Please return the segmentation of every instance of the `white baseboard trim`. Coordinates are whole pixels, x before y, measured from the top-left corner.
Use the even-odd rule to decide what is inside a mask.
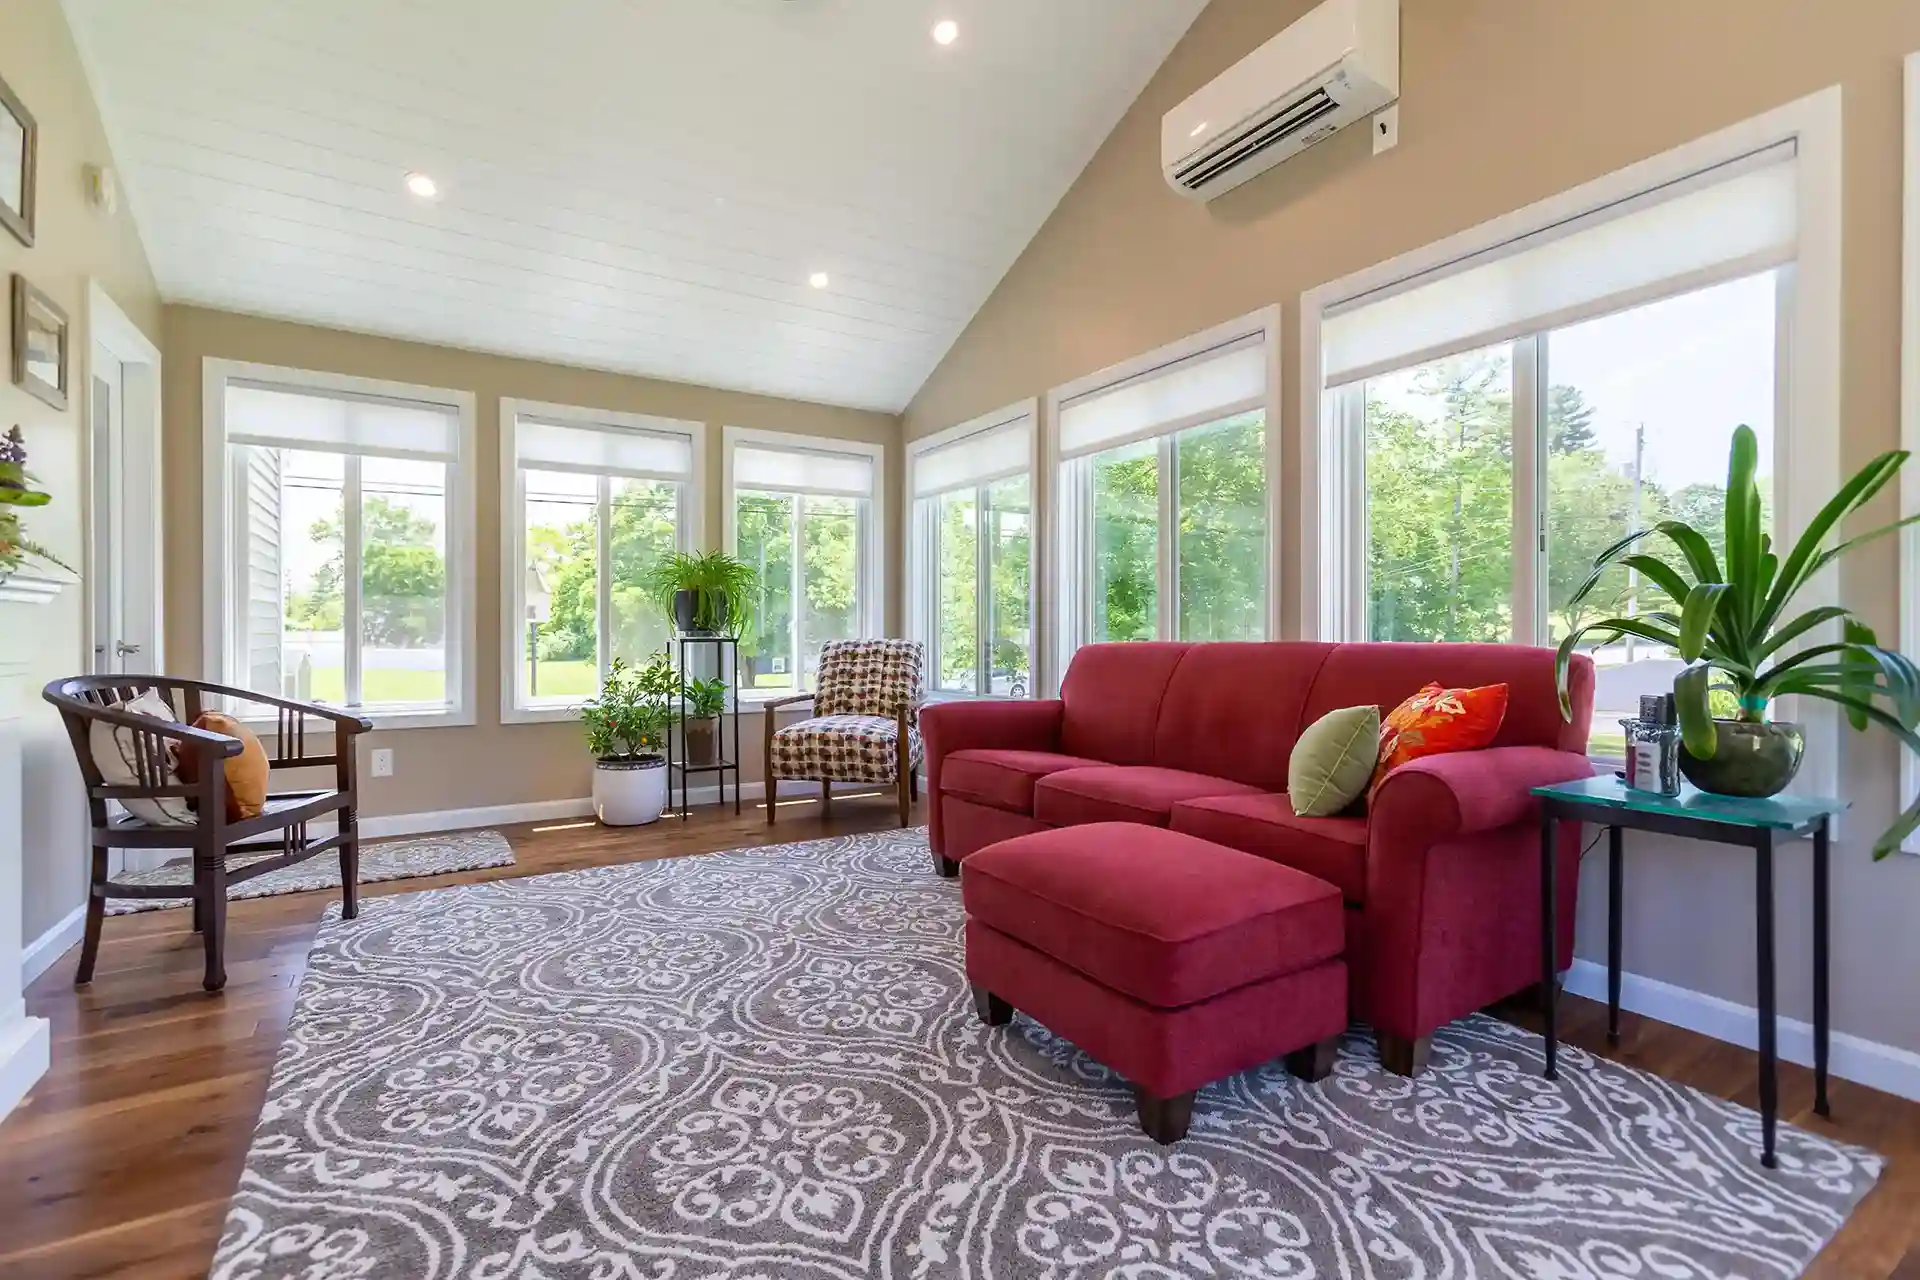
[[[1622,1009],[1750,1049],[1757,1048],[1759,1018],[1756,1008],[1628,972],[1622,974]],[[1835,1076],[1911,1100],[1920,1101],[1920,1053],[1836,1031],[1830,1037],[1830,1072]],[[1783,1059],[1811,1067],[1813,1060],[1812,1025],[1799,1019],[1781,1017],[1777,1019],[1778,1050]],[[1577,958],[1566,977],[1566,991],[1603,1003],[1608,999],[1606,965]]]
[[[26,946],[22,953],[22,989],[46,972],[66,951],[80,942],[84,933],[85,905],[76,908],[60,921]]]
[[[48,1069],[50,1064],[50,1024],[46,1019],[25,1017],[22,1009],[17,1009],[0,1019],[0,1120],[4,1120]]]

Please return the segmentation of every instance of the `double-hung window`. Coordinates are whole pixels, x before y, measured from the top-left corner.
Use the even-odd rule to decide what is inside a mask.
[[[1578,605],[1573,599],[1599,554],[1623,536],[1673,518],[1693,525],[1717,546],[1722,539],[1728,447],[1736,426],[1749,425],[1760,440],[1762,500],[1771,523],[1782,359],[1788,348],[1796,243],[1796,147],[1787,142],[1695,174],[1328,310],[1322,336],[1330,419],[1359,468],[1364,507],[1345,573],[1364,584],[1351,601],[1366,638],[1381,641],[1508,641],[1550,645],[1602,618],[1652,606],[1659,596],[1629,568],[1612,569]],[[1621,754],[1621,718],[1637,718],[1639,695],[1667,692],[1683,663],[1671,648],[1602,630],[1584,633],[1598,673],[1591,748],[1600,756]]]
[[[740,652],[744,694],[770,696],[812,689],[821,649],[830,640],[879,636],[883,629],[881,510],[882,447],[729,427],[726,434],[727,546],[757,573],[757,594]]]
[[[1052,395],[1059,473],[1058,502],[1061,668],[1083,643],[1122,640],[1254,640],[1269,636],[1271,539],[1269,406],[1275,380],[1276,320],[1269,314],[1234,324]]]
[[[1034,405],[1030,402],[915,442],[908,452],[908,486],[912,501],[908,559],[909,632],[925,646],[928,688],[936,694],[1028,697],[1033,691],[1031,653],[1033,620],[1032,582]]]
[[[510,721],[548,718],[593,696],[616,658],[638,664],[667,645],[668,621],[642,584],[664,557],[695,546],[703,424],[510,400],[501,402],[503,487],[508,515],[503,523],[504,685],[503,717]]]
[[[471,723],[472,401],[461,393],[209,360],[205,380],[208,663],[219,679],[262,693],[323,701],[359,710],[392,725]]]

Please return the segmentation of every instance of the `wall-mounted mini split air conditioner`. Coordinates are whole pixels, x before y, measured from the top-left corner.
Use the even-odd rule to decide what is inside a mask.
[[[1212,200],[1394,101],[1399,97],[1399,0],[1326,0],[1164,117],[1162,143],[1164,176],[1175,191],[1190,198]]]

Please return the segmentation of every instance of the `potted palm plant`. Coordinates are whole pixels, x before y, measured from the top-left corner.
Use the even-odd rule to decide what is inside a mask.
[[[656,820],[666,806],[667,772],[663,749],[677,682],[667,655],[662,652],[637,669],[616,658],[597,698],[583,705],[580,713],[595,762],[593,798],[596,815],[602,823],[612,826],[642,825]]]
[[[717,732],[718,718],[725,708],[727,684],[717,676],[706,680],[695,679],[687,681],[685,689],[686,720],[685,725],[685,746],[688,764],[692,766],[708,766],[717,762]]]
[[[1682,738],[1681,770],[1699,789],[1733,796],[1769,796],[1786,787],[1798,769],[1805,746],[1801,726],[1768,718],[1773,698],[1794,695],[1838,704],[1856,731],[1876,723],[1920,755],[1920,667],[1904,655],[1879,645],[1873,631],[1844,607],[1828,604],[1793,613],[1792,600],[1810,581],[1854,548],[1920,519],[1917,515],[1842,541],[1838,525],[1884,490],[1910,457],[1904,450],[1883,453],[1846,482],[1782,558],[1762,526],[1756,435],[1745,425],[1736,428],[1730,451],[1722,561],[1706,536],[1685,522],[1670,519],[1624,537],[1603,551],[1569,603],[1576,607],[1615,565],[1631,569],[1666,599],[1627,615],[1602,619],[1574,629],[1559,645],[1556,668],[1563,715],[1571,715],[1567,683],[1570,656],[1590,632],[1609,642],[1627,634],[1675,649],[1688,666],[1673,682]],[[1920,798],[1916,798],[1873,845],[1876,860],[1893,851],[1920,823]],[[1654,535],[1665,539],[1677,553],[1664,558],[1635,548]],[[1815,634],[1840,624],[1838,640]]]
[[[659,559],[642,578],[641,587],[681,635],[740,635],[749,621],[757,576],[752,567],[724,551],[701,553],[673,552]]]

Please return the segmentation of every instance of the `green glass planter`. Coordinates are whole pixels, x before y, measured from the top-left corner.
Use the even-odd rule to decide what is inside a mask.
[[[1804,755],[1805,740],[1801,726],[1791,723],[1716,719],[1717,746],[1711,759],[1700,759],[1682,746],[1679,762],[1683,775],[1700,790],[1716,794],[1752,798],[1766,798],[1781,792],[1795,777]]]

